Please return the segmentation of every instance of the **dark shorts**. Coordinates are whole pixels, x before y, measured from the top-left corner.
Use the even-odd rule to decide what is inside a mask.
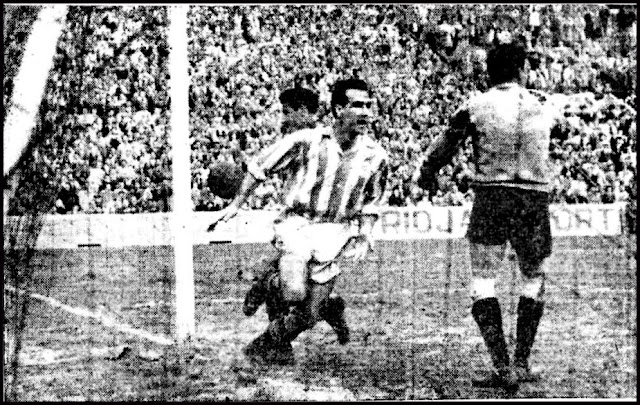
[[[544,192],[507,187],[475,187],[475,199],[471,213],[467,236],[471,242],[486,245],[501,245],[509,241],[519,258],[530,263],[538,263],[551,254],[552,246],[549,206],[549,194]]]

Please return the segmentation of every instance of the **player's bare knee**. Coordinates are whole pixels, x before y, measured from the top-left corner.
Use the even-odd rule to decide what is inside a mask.
[[[470,292],[471,297],[474,302],[479,300],[488,298],[492,298],[496,296],[495,291],[495,278],[485,278],[475,277],[471,279]]]
[[[537,300],[542,300],[544,293],[545,280],[544,261],[543,260],[529,260],[521,258],[519,260],[519,264],[523,279],[521,295],[523,296]]]
[[[496,273],[500,266],[504,256],[505,249],[505,245],[487,245],[472,243],[470,245],[472,278],[470,286],[470,294],[473,301],[495,297],[495,283]]]
[[[537,301],[541,301],[543,300],[545,284],[545,275],[540,275],[535,277],[531,278],[524,276],[523,279],[523,285],[521,295],[525,297],[531,298]]]

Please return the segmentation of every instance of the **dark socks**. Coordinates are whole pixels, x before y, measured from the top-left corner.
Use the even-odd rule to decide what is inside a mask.
[[[509,359],[503,330],[501,309],[497,298],[493,297],[477,300],[472,307],[472,314],[474,319],[478,325],[482,336],[492,359],[495,369],[501,371],[509,366]]]
[[[528,360],[540,320],[543,314],[544,303],[527,297],[521,296],[519,301],[517,313],[517,341],[514,358],[515,364],[524,367],[528,367]]]
[[[341,344],[346,344],[349,340],[349,331],[348,326],[344,318],[345,302],[341,297],[333,297],[328,299],[323,307],[320,311],[320,315],[335,331],[338,337],[338,342]]]

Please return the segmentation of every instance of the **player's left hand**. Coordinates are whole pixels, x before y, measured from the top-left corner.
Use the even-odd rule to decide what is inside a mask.
[[[368,236],[364,235],[359,235],[351,238],[349,245],[348,243],[349,248],[344,254],[345,257],[350,258],[354,261],[359,261],[364,259],[368,253],[373,251],[373,242]]]
[[[213,232],[219,223],[224,223],[231,219],[237,215],[239,210],[235,205],[232,204],[222,210],[218,212],[219,217],[208,227],[207,232]]]

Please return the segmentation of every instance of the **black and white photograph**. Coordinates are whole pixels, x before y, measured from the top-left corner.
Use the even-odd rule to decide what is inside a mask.
[[[3,3],[3,401],[326,402],[468,400],[637,400],[637,5],[633,3],[428,4],[358,3]]]

